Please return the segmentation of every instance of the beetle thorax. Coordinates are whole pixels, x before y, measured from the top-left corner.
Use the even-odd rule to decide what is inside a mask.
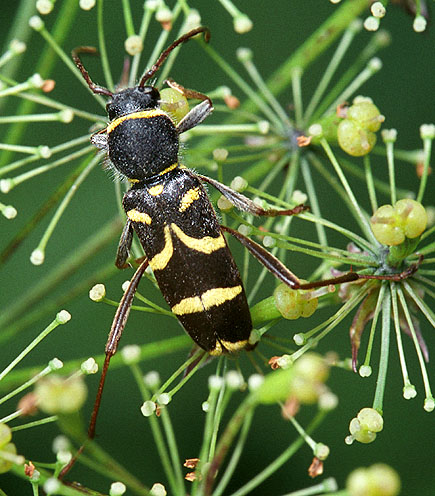
[[[179,141],[177,129],[169,116],[159,108],[159,100],[160,96],[158,90],[150,86],[126,89],[114,95],[108,103],[107,108],[111,121],[107,128],[109,155],[112,164],[124,175],[130,179],[142,181],[156,175],[176,163],[178,159]]]

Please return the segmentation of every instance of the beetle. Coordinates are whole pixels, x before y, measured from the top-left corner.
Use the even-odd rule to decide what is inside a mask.
[[[81,47],[73,51],[73,59],[92,92],[109,97],[106,107],[109,120],[107,127],[91,136],[91,141],[98,149],[106,152],[111,165],[132,184],[122,200],[127,220],[120,239],[115,263],[118,268],[126,267],[133,236],[136,232],[146,257],[133,276],[116,312],[105,350],[106,355],[97,396],[88,431],[89,438],[93,438],[103,387],[110,359],[115,353],[131,307],[132,301],[140,280],[148,265],[152,270],[162,294],[188,334],[199,347],[214,356],[254,349],[249,340],[252,324],[249,308],[240,275],[223,234],[227,232],[235,237],[275,276],[293,289],[307,289],[355,279],[355,275],[304,284],[274,256],[257,243],[231,228],[220,225],[203,183],[213,186],[237,208],[257,216],[295,215],[307,209],[303,204],[289,210],[263,209],[240,193],[208,177],[194,173],[179,163],[179,136],[199,124],[213,112],[212,100],[202,93],[184,88],[171,79],[165,82],[186,97],[201,100],[178,124],[161,107],[160,93],[155,86],[145,84],[151,79],[174,48],[202,32],[206,42],[210,36],[208,28],[200,27],[188,32],[173,42],[143,76],[137,86],[113,92],[93,82],[81,62],[80,53],[95,53],[92,47]],[[63,471],[62,476],[70,469],[70,463]]]

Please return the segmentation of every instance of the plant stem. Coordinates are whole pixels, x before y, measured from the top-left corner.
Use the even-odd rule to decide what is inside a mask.
[[[383,400],[386,382],[386,378],[388,367],[390,341],[391,311],[391,295],[389,290],[386,290],[384,298],[382,302],[382,322],[381,345],[379,367],[374,400],[373,405],[373,409],[377,410],[382,416],[383,410]],[[389,284],[384,280],[383,285]]]
[[[292,442],[288,448],[281,453],[277,458],[254,477],[247,483],[235,492],[230,495],[232,496],[243,496],[250,493],[253,489],[257,487],[274,473],[292,457],[304,443],[304,439],[302,437],[298,437],[295,441]],[[307,432],[311,432],[316,426],[320,424],[326,414],[324,411],[320,411],[316,416],[307,430]]]

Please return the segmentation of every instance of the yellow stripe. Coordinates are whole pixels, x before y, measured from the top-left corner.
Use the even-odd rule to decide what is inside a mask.
[[[178,163],[174,163],[176,164],[173,164],[167,168],[160,172],[159,171],[159,175],[163,175],[173,170],[178,167]]]
[[[106,129],[107,134],[109,134],[120,124],[126,120],[133,119],[150,118],[162,115],[166,115],[162,110],[158,109],[154,109],[150,110],[140,111],[125,115],[116,119],[109,124]]]
[[[216,347],[208,353],[213,356],[218,356],[222,355],[226,351],[232,353],[236,353],[246,348],[248,344],[248,340],[243,340],[235,342],[231,342],[222,340],[216,342]]]
[[[190,248],[203,253],[209,254],[217,250],[226,246],[225,241],[221,233],[217,238],[209,237],[211,236],[205,236],[199,239],[191,237],[185,234],[176,224],[172,223],[170,227],[183,244]]]
[[[238,286],[226,288],[214,288],[205,292],[200,296],[185,298],[171,308],[172,312],[177,315],[182,315],[201,312],[208,310],[214,306],[218,306],[227,301],[231,300],[241,293],[242,288],[239,284]]]
[[[172,312],[176,315],[182,315],[196,313],[204,311],[203,304],[200,297],[190,297],[182,300],[171,308]]]
[[[163,184],[158,184],[154,186],[153,186],[148,189],[149,194],[153,195],[151,196],[156,196],[160,195],[163,191],[164,187]]]
[[[243,286],[239,285],[234,287],[220,288],[214,288],[207,291],[202,294],[201,299],[203,303],[206,310],[214,306],[219,306],[225,302],[233,299],[242,292],[242,287]]]
[[[191,204],[195,201],[199,199],[201,193],[199,187],[195,187],[187,191],[183,196],[180,203],[179,212],[183,212],[189,208]]]
[[[206,254],[209,254],[217,250],[226,246],[225,241],[221,233],[216,239],[209,236],[198,239],[190,237],[183,232],[176,224],[172,223],[170,227],[166,225],[164,229],[165,245],[162,251],[151,259],[149,263],[153,271],[154,270],[163,270],[171,259],[174,251],[171,235],[171,229],[176,235],[187,247]],[[130,217],[130,211],[128,215]]]
[[[150,267],[153,271],[158,270],[163,270],[166,266],[170,260],[173,254],[173,245],[169,226],[166,225],[164,229],[165,243],[163,250],[152,258],[149,262]]]
[[[131,221],[136,222],[146,223],[146,224],[150,225],[152,221],[151,217],[146,213],[140,212],[136,209],[132,209],[127,212],[127,216]]]

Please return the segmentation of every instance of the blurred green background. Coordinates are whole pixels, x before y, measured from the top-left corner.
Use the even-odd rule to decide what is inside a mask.
[[[422,388],[417,360],[410,342],[406,339],[409,367],[420,394],[414,401],[406,402],[401,395],[402,384],[394,340],[392,346],[384,415],[385,429],[373,445],[344,445],[349,420],[364,406],[371,405],[377,371],[366,381],[345,371],[333,370],[330,388],[340,397],[340,404],[313,436],[331,447],[331,454],[325,465],[325,476],[335,476],[341,486],[351,469],[381,461],[391,464],[401,475],[404,495],[431,496],[435,491],[435,476],[432,470],[434,419],[422,409]],[[434,55],[434,36],[431,27],[422,35],[412,31],[412,18],[400,9],[390,6],[381,26],[392,34],[392,44],[379,54],[385,66],[358,92],[372,97],[386,118],[385,126],[399,129],[398,148],[409,149],[420,148],[419,125],[433,121]],[[241,36],[232,30],[230,17],[216,0],[191,0],[188,5],[200,9],[203,24],[212,30],[211,44],[244,76],[234,52],[240,46],[251,47],[259,72],[267,79],[288,57],[337,7],[326,1],[315,0],[255,2],[238,1],[239,8],[247,13],[254,23],[253,31]],[[37,284],[56,266],[118,212],[113,180],[98,166],[79,189],[48,244],[45,264],[36,268],[28,261],[48,222],[49,214],[0,269],[0,313],[5,314],[18,302],[25,303],[20,318],[27,309],[27,290]],[[118,369],[109,374],[98,425],[98,442],[148,484],[165,481],[148,427],[139,411],[140,397],[128,370]],[[64,361],[102,353],[114,311],[112,307],[91,303],[85,291],[66,304],[55,307],[46,315],[19,332],[0,352],[1,369],[50,321],[58,310],[65,308],[73,315],[71,322],[59,328],[26,359],[23,366],[44,364],[55,355]],[[279,408],[263,407],[257,411],[247,446],[228,493],[250,478],[295,438],[295,432],[280,416]],[[213,365],[204,368],[175,397],[170,406],[182,458],[197,457],[203,424],[201,404],[207,397],[207,378],[214,370]],[[0,219],[0,249],[4,247],[77,164],[71,163],[25,183],[0,199],[17,207],[18,216],[13,220]],[[243,101],[243,95],[194,42],[183,48],[170,74],[175,80],[205,93],[221,85],[229,85]],[[304,446],[272,479],[251,494],[272,495],[313,484],[307,473],[312,453]],[[175,320],[133,313],[121,344],[145,342],[179,335],[183,332]],[[41,76],[56,79],[56,87],[50,97],[102,115],[102,109],[56,57],[53,71]],[[76,117],[71,124],[49,123],[31,124],[20,142],[27,145],[47,144],[53,146],[88,132],[89,123]],[[111,67],[115,80],[122,71],[125,32],[119,0],[105,1],[105,23]],[[114,260],[118,239],[116,232],[113,239],[66,278],[36,308],[59,297],[98,268]],[[19,452],[37,461],[45,461],[57,430],[55,424],[14,434]],[[80,10],[63,45],[66,52],[79,45],[98,45],[95,9],[89,13]],[[15,77],[21,82],[34,73],[36,61],[46,43],[34,32],[28,41],[24,62]],[[348,327],[344,324],[323,341],[320,351],[335,350],[343,357],[350,355]],[[165,379],[186,356],[187,348],[169,357],[143,363],[143,371],[158,370]],[[307,71],[303,79],[303,96],[311,95],[329,60],[331,49]],[[106,492],[109,483],[78,464],[71,477]],[[19,2],[3,2],[0,41],[5,44],[9,25],[18,11]],[[12,476],[2,475],[0,486],[8,495],[30,494],[30,487]],[[325,217],[339,218],[337,201],[330,202],[329,188],[320,186],[319,197]],[[417,184],[413,167],[400,163],[397,172],[397,185],[409,187]],[[109,297],[120,298],[120,284],[132,274],[127,270],[105,281]],[[343,65],[343,71],[373,35],[363,31],[352,45]],[[297,255],[286,261],[299,276],[309,277],[305,257]],[[85,60],[93,81],[105,84],[98,58]],[[83,418],[89,417],[98,377],[87,379],[90,391]],[[145,51],[145,61],[161,28],[154,21]],[[65,2],[57,0],[54,13],[44,19],[49,30]],[[423,333],[430,350],[435,343],[434,330],[423,324]],[[0,112],[8,116],[17,106],[17,100],[10,98]],[[291,103],[291,91],[289,87],[279,98],[286,109]],[[303,424],[309,421],[314,411],[306,407],[298,417]],[[136,21],[142,14],[142,1],[131,1]],[[241,171],[226,168],[224,178],[229,181]],[[161,296],[147,284],[146,289],[155,301],[162,302]],[[247,374],[253,371],[246,358],[241,357],[242,365]],[[274,287],[274,280],[269,276],[263,295]],[[2,416],[11,412],[14,406],[2,406]],[[379,159],[374,163],[385,171],[385,160]],[[425,198],[433,197],[433,179]],[[220,116],[214,115],[207,123],[219,123]],[[242,251],[235,247],[236,257],[241,261]],[[1,125],[0,132],[3,139],[7,130]],[[297,330],[308,324],[297,322]],[[343,223],[347,215],[343,208]]]

